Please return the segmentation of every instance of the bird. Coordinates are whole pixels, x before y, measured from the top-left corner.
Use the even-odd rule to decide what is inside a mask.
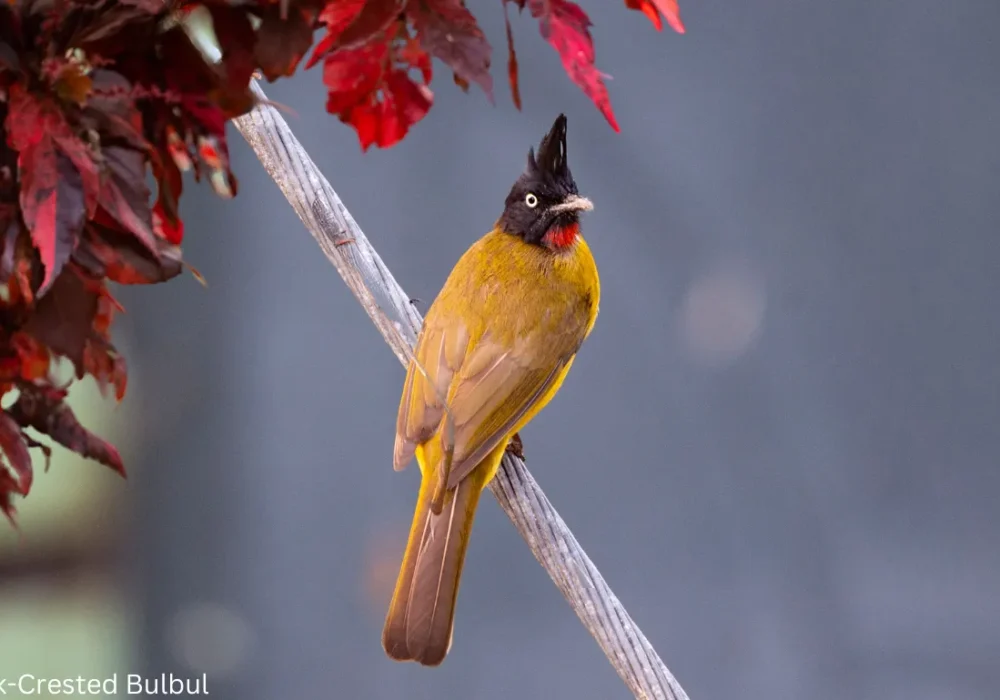
[[[398,410],[393,458],[394,470],[401,471],[415,456],[422,475],[410,532],[382,634],[383,649],[391,659],[435,667],[442,663],[451,648],[457,596],[466,550],[481,492],[495,476],[511,438],[539,413],[559,390],[581,346],[594,327],[599,308],[600,282],[595,260],[580,231],[580,214],[593,209],[592,201],[580,195],[567,161],[567,118],[561,113],[537,148],[528,150],[527,165],[507,194],[503,211],[492,228],[460,257],[427,312],[407,371]]]

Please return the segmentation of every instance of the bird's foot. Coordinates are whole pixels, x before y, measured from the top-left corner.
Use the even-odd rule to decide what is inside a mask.
[[[522,460],[524,460],[523,444],[518,433],[515,433],[511,438],[505,451]]]

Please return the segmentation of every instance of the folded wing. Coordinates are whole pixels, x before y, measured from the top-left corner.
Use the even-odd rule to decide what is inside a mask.
[[[454,423],[454,452],[448,487],[452,488],[503,440],[549,390],[571,361],[587,333],[588,317],[582,310],[570,309],[561,323],[533,329],[510,340],[499,338],[488,330],[472,343],[461,322],[429,314],[415,355],[427,376],[411,361],[398,414],[394,467],[400,470],[412,459],[415,447],[437,434],[445,415],[442,399],[447,398]]]

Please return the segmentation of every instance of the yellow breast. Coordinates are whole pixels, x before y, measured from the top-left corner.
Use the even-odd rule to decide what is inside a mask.
[[[577,309],[585,316],[586,334],[590,332],[597,317],[600,295],[600,282],[595,262],[588,246],[581,236],[566,250],[554,252],[540,246],[528,244],[519,238],[495,229],[474,244],[459,260],[445,284],[438,302],[444,313],[461,313],[461,309],[476,308],[481,311],[475,319],[463,314],[472,338],[480,337],[489,323],[491,332],[514,339],[533,329],[556,332],[566,309]]]

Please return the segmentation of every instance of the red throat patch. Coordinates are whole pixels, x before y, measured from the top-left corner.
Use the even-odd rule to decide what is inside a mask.
[[[575,242],[576,238],[579,234],[579,223],[575,223],[565,226],[559,226],[550,228],[543,239],[546,244],[556,249],[562,249],[570,246]]]

